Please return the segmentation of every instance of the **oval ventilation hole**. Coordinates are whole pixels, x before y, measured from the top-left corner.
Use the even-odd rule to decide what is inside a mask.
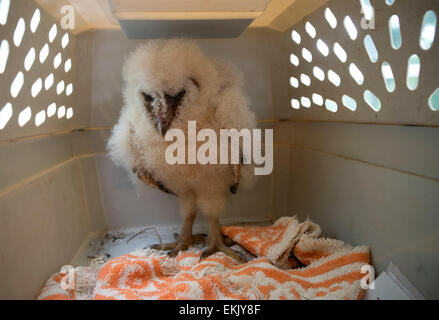
[[[385,0],[385,1],[388,6],[392,6],[394,4],[395,0]]]
[[[9,12],[10,4],[10,0],[1,0],[0,3],[0,23],[1,25],[5,25],[7,22]]]
[[[46,77],[45,82],[45,89],[46,91],[50,89],[53,86],[54,82],[54,76],[52,72],[51,74]]]
[[[357,104],[356,100],[346,95],[343,95],[342,100],[343,105],[347,108],[352,111],[355,111],[357,108]]]
[[[343,63],[345,63],[347,60],[347,54],[346,52],[340,44],[336,42],[334,45],[333,49],[335,54],[339,60]]]
[[[6,126],[10,119],[12,118],[13,112],[12,104],[10,103],[8,103],[1,109],[0,114],[0,130],[3,130]]]
[[[358,36],[358,32],[356,27],[355,26],[355,25],[350,17],[351,16],[346,16],[344,20],[344,25],[345,29],[349,36],[351,40],[356,40]]]
[[[44,110],[43,110],[39,112],[38,112],[35,117],[35,123],[36,127],[38,127],[44,123],[46,119],[46,114]]]
[[[53,103],[49,105],[47,109],[47,114],[48,118],[49,118],[55,115],[57,110],[56,103]]]
[[[36,80],[32,86],[31,90],[31,94],[34,98],[41,92],[42,88],[42,79],[40,78]]]
[[[301,41],[301,37],[299,33],[297,31],[293,30],[291,34],[292,39],[296,44],[300,45]]]
[[[424,50],[428,50],[432,47],[434,40],[436,31],[437,19],[435,12],[432,10],[428,10],[424,16],[423,21],[420,38],[420,47]]]
[[[437,88],[429,98],[429,107],[434,111],[438,111],[439,109],[439,88]]]
[[[33,64],[35,60],[36,53],[34,48],[31,48],[26,56],[25,60],[24,61],[24,66],[26,71],[29,71],[33,65]]]
[[[402,40],[400,28],[400,23],[399,18],[397,15],[393,15],[389,20],[389,28],[391,44],[393,48],[397,50],[397,49],[401,48],[402,44]]]
[[[420,73],[421,65],[420,59],[418,55],[415,54],[410,57],[408,61],[407,76],[407,86],[409,90],[413,91],[417,89],[419,82],[419,77]]]
[[[290,77],[290,85],[295,88],[298,88],[299,87],[299,83],[298,79],[294,77]]]
[[[10,92],[12,97],[15,98],[17,97],[21,90],[23,86],[24,82],[24,77],[23,72],[20,71],[16,76],[11,85]]]
[[[350,74],[357,84],[361,86],[364,82],[364,75],[354,63],[351,63],[349,67],[349,70]]]
[[[364,44],[365,48],[370,60],[372,63],[376,63],[378,61],[378,57],[379,57],[377,49],[371,36],[370,35],[366,35],[364,39]]]
[[[312,63],[312,54],[308,49],[304,48],[302,50],[302,55],[305,60],[310,63],[311,61]]]
[[[302,83],[303,85],[304,83],[304,85],[309,87],[311,84],[311,80],[309,76],[305,74],[301,74],[300,79]]]
[[[341,83],[341,79],[339,75],[332,70],[329,70],[328,73],[328,80],[334,85],[338,87],[339,87]]]
[[[69,84],[68,86],[67,84],[66,91],[66,95],[69,96],[73,93],[73,84]]]
[[[301,97],[301,105],[306,108],[310,108],[311,106],[311,100],[309,98],[305,97]]]
[[[31,19],[30,25],[30,29],[32,33],[35,33],[40,23],[41,17],[40,10],[38,9],[36,9]]]
[[[67,32],[62,38],[62,48],[66,48],[70,41],[69,35]]]
[[[71,107],[69,107],[66,112],[66,117],[67,119],[71,119],[73,116],[73,108]]]
[[[323,106],[324,102],[324,100],[322,96],[316,93],[313,93],[312,98],[313,103],[319,106]]]
[[[66,110],[65,106],[62,106],[58,108],[58,112],[57,113],[58,119],[60,119],[64,117],[66,112]]]
[[[369,21],[373,19],[374,15],[374,9],[371,4],[370,1],[371,0],[360,0],[362,11],[363,14],[365,19]]]
[[[318,80],[323,81],[325,80],[325,73],[322,69],[317,66],[316,65],[313,69],[313,74]]]
[[[68,59],[65,63],[65,64],[64,68],[66,73],[70,71],[72,66],[72,62],[71,59]]]
[[[326,8],[325,11],[324,16],[325,14],[325,18],[332,29],[335,29],[337,26],[337,20],[335,16],[332,11],[328,8]]]
[[[43,64],[46,60],[49,54],[49,47],[47,43],[46,43],[41,50],[39,55],[40,63]]]
[[[326,45],[327,44],[320,39],[317,42],[317,48],[322,55],[326,57],[329,55],[329,47]]]
[[[381,69],[383,78],[385,83],[386,88],[388,92],[394,92],[396,88],[396,84],[392,69],[389,63],[387,62],[383,62]]]
[[[56,90],[57,94],[59,95],[63,92],[65,88],[65,84],[64,81],[60,81],[57,85]]]
[[[0,74],[4,73],[7,63],[9,55],[9,44],[7,40],[3,40],[1,43],[0,48]]]
[[[325,106],[327,110],[335,113],[336,111],[337,113],[338,107],[338,106],[336,102],[332,100],[328,99],[326,99],[325,104]]]
[[[14,30],[13,41],[15,46],[18,47],[20,46],[25,32],[25,22],[23,18],[20,18],[17,24],[15,31]]]
[[[308,21],[305,25],[305,29],[308,34],[311,38],[315,38],[316,36],[316,30],[314,26]]]
[[[375,111],[377,112],[380,111],[381,107],[381,103],[380,99],[371,92],[372,91],[366,90],[364,93],[364,99],[367,104]]]
[[[56,69],[61,65],[62,61],[62,57],[61,53],[59,53],[55,56],[53,64],[55,69]]]
[[[58,29],[55,23],[50,30],[49,33],[49,42],[52,43],[56,37],[58,32]]]
[[[18,123],[20,127],[22,127],[28,123],[31,120],[32,114],[31,108],[29,106],[19,113],[18,119]]]
[[[292,54],[290,54],[290,60],[291,64],[292,64],[297,67],[298,65],[299,67],[299,59],[296,55]],[[66,72],[68,72],[67,69]]]
[[[291,99],[291,107],[294,109],[298,110],[300,107],[300,102],[296,99]]]

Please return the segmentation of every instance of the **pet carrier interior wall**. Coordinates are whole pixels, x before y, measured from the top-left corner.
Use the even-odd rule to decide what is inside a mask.
[[[173,227],[181,224],[176,197],[147,187],[139,195],[122,169],[115,166],[107,155],[106,142],[122,107],[122,65],[127,54],[148,39],[178,36],[194,37],[207,54],[229,59],[243,71],[247,91],[260,128],[274,128],[274,169],[271,175],[261,177],[253,189],[232,196],[222,223],[267,223],[283,216],[307,217],[321,225],[326,236],[371,247],[373,264],[378,274],[392,262],[426,298],[439,298],[437,270],[439,265],[439,53],[437,30],[438,0],[328,0],[208,1],[205,7],[198,5],[204,1],[185,1],[197,9],[189,12],[173,1],[0,0],[0,299],[33,299],[50,275],[65,265],[82,262],[89,242],[105,232],[149,227]],[[201,216],[196,223],[201,229],[207,222]],[[74,22],[66,18],[73,7]],[[66,29],[73,22],[74,29]]]

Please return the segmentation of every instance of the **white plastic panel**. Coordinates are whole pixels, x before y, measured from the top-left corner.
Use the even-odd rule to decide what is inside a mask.
[[[281,119],[379,123],[429,125],[439,126],[439,112],[429,105],[429,100],[439,86],[439,65],[436,60],[439,55],[438,34],[436,18],[439,13],[439,2],[434,0],[404,1],[397,1],[391,5],[379,0],[361,1],[332,0],[289,30],[288,50],[287,55],[293,54],[300,57],[295,65],[289,65],[288,76],[298,78],[302,74],[317,75],[317,79],[321,80],[318,70],[327,70],[327,78],[322,81],[313,81],[309,86],[301,82],[297,88],[288,85],[288,80],[273,94],[279,98],[278,103],[284,107],[276,109],[277,117]],[[335,112],[334,103],[329,103],[330,108],[322,108],[316,105],[306,108],[293,109],[289,105],[291,99],[298,99],[303,96],[310,96],[314,93],[321,95],[326,100],[333,101],[339,106]],[[313,58],[309,63],[300,56],[303,48],[309,50]],[[356,101],[356,109],[352,101],[347,108],[342,108],[344,95]],[[291,40],[291,29],[302,36],[300,44]],[[367,14],[374,17],[371,21],[366,21],[361,11],[362,5]],[[289,94],[284,101],[280,101],[283,88],[287,89]],[[313,39],[307,32],[312,31]]]
[[[62,82],[66,85],[75,83],[76,79],[75,60],[75,37],[70,35],[49,15],[32,1],[28,0],[15,0],[10,2],[10,6],[6,16],[3,8],[0,29],[1,35],[0,60],[0,87],[2,91],[0,95],[0,109],[7,105],[8,109],[1,116],[0,143],[23,137],[69,130],[78,125],[76,117],[79,113],[79,109],[76,105],[76,96],[75,91],[60,90],[58,95],[56,84]],[[46,113],[48,106],[54,103],[58,106],[66,106],[74,111],[69,120],[66,116],[61,120]],[[67,73],[64,66],[65,62],[69,68]],[[1,0],[2,6],[7,3]],[[11,107],[13,115],[9,113]]]

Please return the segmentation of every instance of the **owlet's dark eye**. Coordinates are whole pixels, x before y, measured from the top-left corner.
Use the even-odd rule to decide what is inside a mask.
[[[141,92],[142,95],[144,99],[145,103],[149,104],[153,102],[154,100],[154,98],[153,97],[149,95],[144,92]]]

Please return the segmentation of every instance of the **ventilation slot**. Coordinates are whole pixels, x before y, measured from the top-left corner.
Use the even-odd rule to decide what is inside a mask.
[[[429,105],[432,111],[438,111],[439,109],[439,88],[437,88],[434,93],[430,96],[429,101]]]
[[[339,60],[343,63],[345,63],[347,60],[347,54],[346,52],[340,44],[336,42],[333,49],[335,54]]]
[[[329,47],[326,45],[327,44],[320,39],[317,42],[317,48],[322,55],[326,57],[329,55]]]
[[[0,114],[0,130],[4,129],[7,124],[12,117],[13,113],[12,103],[8,103],[1,109]]]
[[[309,76],[305,74],[301,74],[300,81],[301,79],[302,84],[304,84],[306,86],[310,86],[311,84],[311,80]]]
[[[18,119],[18,123],[20,127],[22,127],[27,124],[30,120],[32,116],[32,112],[30,107],[28,105],[28,107],[24,109],[24,110],[20,112]]]
[[[299,33],[297,31],[293,30],[291,35],[292,39],[296,44],[300,45],[301,41],[301,37]]]
[[[385,84],[387,91],[392,92],[394,92],[396,87],[396,83],[394,77],[392,69],[389,63],[385,62],[383,62],[381,70],[382,70],[382,74]]]
[[[325,79],[325,72],[320,68],[316,66],[313,69],[313,73],[316,78],[321,81],[324,81]]]
[[[394,49],[398,49],[401,48],[402,43],[402,39],[401,35],[399,18],[397,15],[393,15],[389,20],[389,28],[390,34],[391,44]]]
[[[339,75],[333,71],[331,70],[329,70],[328,73],[328,80],[334,85],[338,87],[339,87],[341,83],[341,79]]]
[[[435,12],[431,10],[429,10],[424,16],[421,32],[420,41],[420,47],[424,50],[428,50],[432,47],[434,40],[436,31],[437,19]]]
[[[352,20],[349,16],[346,16],[344,20],[344,26],[346,30],[346,31],[351,39],[352,40],[356,40],[358,36],[358,32]]]
[[[300,102],[296,99],[292,99],[291,102],[291,107],[294,109],[298,110],[300,107]]]
[[[308,34],[311,38],[315,38],[316,36],[316,30],[314,26],[309,22],[308,21],[305,25],[305,29]]]
[[[323,106],[324,102],[324,100],[322,96],[318,94],[314,93],[312,96],[312,99],[313,103],[319,106]]]
[[[350,74],[357,84],[361,86],[364,82],[364,75],[354,63],[351,63],[349,67],[349,70]]]
[[[20,46],[25,32],[25,22],[23,18],[20,18],[17,24],[13,37],[13,41],[15,46],[18,47]]]
[[[46,114],[44,110],[39,112],[38,112],[35,117],[35,123],[36,127],[38,127],[44,123],[46,119]]]
[[[9,55],[9,44],[7,40],[3,40],[1,43],[0,48],[0,74],[4,73],[7,63]]]
[[[378,60],[378,52],[374,43],[373,40],[370,35],[366,35],[364,39],[364,45],[365,47],[370,60],[372,63],[376,63]]]
[[[54,103],[53,103],[49,105],[47,109],[47,114],[48,118],[49,118],[55,115],[57,110],[56,104]]]
[[[30,25],[30,29],[32,33],[35,33],[40,23],[41,17],[40,10],[38,9],[36,9],[32,18],[31,19]]]
[[[306,97],[302,97],[301,100],[301,105],[306,108],[310,108],[311,107],[311,103],[310,99]]]
[[[27,72],[28,71],[31,69],[31,68],[35,60],[35,49],[33,48],[31,48],[28,53],[26,57],[24,62],[24,66]]]
[[[290,54],[290,60],[291,64],[292,64],[297,67],[298,65],[299,67],[299,59],[296,55],[292,54]],[[67,66],[66,68],[66,72],[68,72],[67,70]]]
[[[337,113],[338,107],[338,106],[336,102],[332,100],[328,99],[326,99],[325,104],[325,106],[327,110],[335,113],[336,111]]]
[[[295,88],[298,88],[299,87],[299,83],[298,79],[294,77],[290,77],[290,85]]]
[[[417,89],[419,82],[419,77],[421,68],[419,56],[415,54],[409,58],[407,72],[407,86],[409,90],[413,91]]]
[[[16,98],[20,92],[23,86],[24,82],[24,76],[22,72],[20,71],[16,76],[13,82],[12,81],[10,92],[13,98]]]
[[[337,20],[335,16],[332,11],[328,8],[326,8],[325,13],[325,18],[332,29],[335,29],[337,26]]]
[[[0,3],[0,23],[1,25],[5,25],[7,22],[10,5],[10,0],[1,0]]]
[[[313,58],[312,54],[308,49],[304,48],[302,50],[302,55],[305,60],[310,63],[311,61],[312,63],[312,58]]]
[[[343,95],[342,100],[343,105],[347,108],[352,111],[355,111],[357,109],[357,105],[356,101],[352,98],[346,95]]]
[[[371,4],[370,1],[371,0],[360,0],[360,3],[362,8],[362,12],[366,20],[372,20],[374,16],[374,9]]]
[[[49,54],[49,48],[48,44],[45,44],[41,50],[39,55],[40,63],[43,64],[46,60]]]
[[[378,97],[375,96],[371,91],[367,90],[364,93],[364,99],[367,104],[375,111],[377,112],[380,111],[381,107],[381,102]]]

